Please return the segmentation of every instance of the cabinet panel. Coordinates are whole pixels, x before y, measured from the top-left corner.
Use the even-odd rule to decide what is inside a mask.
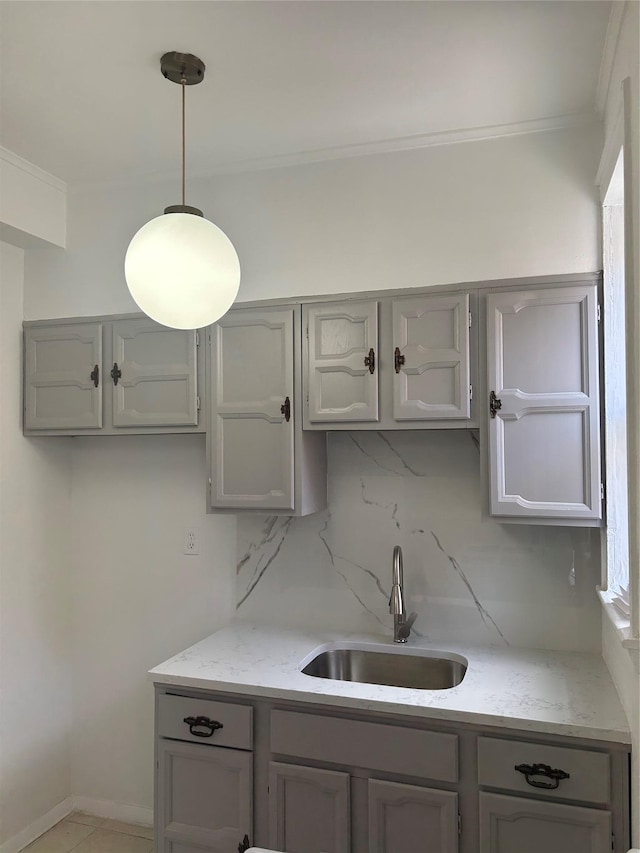
[[[570,748],[484,737],[478,737],[478,779],[479,785],[532,794],[543,797],[577,800],[604,805],[610,801],[611,778],[610,756],[606,753],[591,750]],[[514,768],[523,765],[547,765],[554,769],[559,769],[570,775],[558,781],[558,787],[547,789],[529,784],[524,774]],[[533,774],[532,781],[544,784],[553,784],[553,780]]]
[[[350,805],[349,776],[345,773],[271,762],[269,770],[269,801],[270,845],[279,851],[287,853],[350,853]]]
[[[293,309],[233,310],[211,328],[211,347],[212,409],[211,413],[212,483],[211,506],[216,507],[263,509],[294,509],[293,476],[294,472],[293,339]],[[289,399],[290,419],[286,420],[285,407]]]
[[[167,841],[174,845],[173,850],[180,849],[178,842],[183,843],[188,851],[190,845],[219,853],[235,850],[245,834],[252,836],[252,752],[161,740],[159,744],[158,801],[161,811],[158,824],[165,848]]]
[[[480,793],[480,853],[582,853],[609,853],[612,847],[611,830],[611,812],[499,795]]]
[[[25,430],[101,428],[102,421],[102,324],[96,323],[57,325],[49,327],[30,327],[25,329]]]
[[[489,295],[487,299],[489,389],[495,393],[497,403],[489,422],[491,509],[492,515],[581,519],[601,518],[597,313],[596,286],[588,286]]]
[[[117,427],[146,426],[181,426],[198,425],[197,390],[197,353],[196,332],[192,330],[169,329],[147,319],[127,319],[114,322],[112,326],[113,359],[122,375],[112,383],[113,407],[113,424]]]
[[[420,777],[454,783],[458,781],[458,735],[380,723],[376,723],[274,709],[271,714],[271,748],[273,752],[314,760]]]
[[[309,422],[336,421],[358,422],[378,420],[378,305],[378,301],[371,300],[360,302],[348,302],[305,307],[304,322],[308,331],[307,378]],[[365,362],[373,352],[373,373]]]
[[[449,419],[470,417],[469,314],[469,294],[457,294],[450,296],[425,296],[396,299],[392,301],[393,346],[394,350],[393,399],[393,417],[397,420]]]
[[[169,694],[163,694],[159,697],[157,709],[157,721],[158,735],[162,737],[193,742],[196,743],[250,750],[253,742],[253,708],[249,705],[240,705],[233,703],[217,702],[204,698],[185,697]],[[185,719],[203,717],[220,724],[219,728],[199,725],[194,725],[192,734],[190,723],[186,723]]]
[[[458,853],[458,794],[417,786],[369,779],[368,790],[369,812],[369,849],[378,853],[401,853],[405,851],[413,853]]]

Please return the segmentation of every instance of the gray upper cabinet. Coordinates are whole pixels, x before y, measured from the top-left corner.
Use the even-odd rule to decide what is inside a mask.
[[[204,424],[200,424],[199,384],[205,361],[199,357],[199,333],[195,331],[170,329],[142,316],[101,318],[84,321],[41,321],[24,323],[24,430],[26,434],[51,435],[189,432],[204,432]]]
[[[301,429],[299,378],[295,375],[294,364],[300,353],[300,306],[279,308],[233,309],[210,329],[210,419],[208,441],[210,510],[240,509],[287,514],[308,514],[326,506],[326,442],[324,436],[305,436]]]
[[[304,350],[305,429],[413,429],[472,426],[472,403],[470,309],[471,295],[465,292],[444,295],[424,293],[418,295],[304,305],[303,316],[306,338]]]
[[[121,374],[112,384],[113,404],[113,424],[117,427],[140,426],[196,426],[198,421],[197,370],[197,344],[195,331],[171,329],[161,326],[149,319],[131,320],[119,320],[112,324],[113,365],[112,370]]]
[[[409,420],[470,418],[469,309],[469,295],[463,293],[450,296],[426,296],[392,299],[392,312],[394,352],[393,415],[396,420]]]
[[[600,470],[598,328],[597,287],[590,285],[490,294],[487,298],[487,359],[488,363],[490,496],[491,514],[497,516],[597,521],[601,516],[601,483]]]
[[[102,324],[96,323],[25,327],[24,341],[24,430],[49,430],[98,429],[102,427],[103,419],[100,374],[102,367]]]
[[[355,423],[365,421],[378,421],[378,375],[375,362],[378,351],[378,302],[374,300],[351,302],[306,306],[305,316],[308,338],[307,356],[308,386],[308,418],[313,423],[344,421]]]

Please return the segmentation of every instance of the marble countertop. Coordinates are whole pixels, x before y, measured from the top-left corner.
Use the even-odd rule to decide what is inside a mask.
[[[459,722],[631,744],[630,729],[611,677],[600,655],[515,648],[468,648],[449,645],[445,648],[416,638],[400,649],[386,637],[334,632],[327,634],[236,621],[149,671],[154,683],[290,700],[351,709],[382,711],[444,721]],[[338,681],[305,675],[300,670],[317,652],[336,644],[410,654],[428,650],[456,653],[469,660],[465,679],[455,688],[433,691]]]

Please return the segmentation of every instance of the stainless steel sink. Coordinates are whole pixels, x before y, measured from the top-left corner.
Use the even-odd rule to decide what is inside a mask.
[[[353,648],[332,648],[319,653],[301,669],[303,673],[315,677],[398,687],[429,690],[439,690],[453,688],[461,683],[467,670],[467,662],[457,655],[443,656],[376,651]]]

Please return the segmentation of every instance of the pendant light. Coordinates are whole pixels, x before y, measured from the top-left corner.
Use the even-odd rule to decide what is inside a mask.
[[[240,267],[237,254],[231,242],[221,229],[203,217],[202,211],[185,204],[185,86],[201,83],[204,77],[205,65],[199,58],[190,54],[171,52],[161,57],[161,70],[164,77],[182,86],[182,204],[166,207],[164,213],[145,224],[132,238],[125,257],[125,278],[132,297],[143,312],[164,326],[182,329],[193,329],[206,326],[216,321],[228,311],[237,296],[240,280]]]

